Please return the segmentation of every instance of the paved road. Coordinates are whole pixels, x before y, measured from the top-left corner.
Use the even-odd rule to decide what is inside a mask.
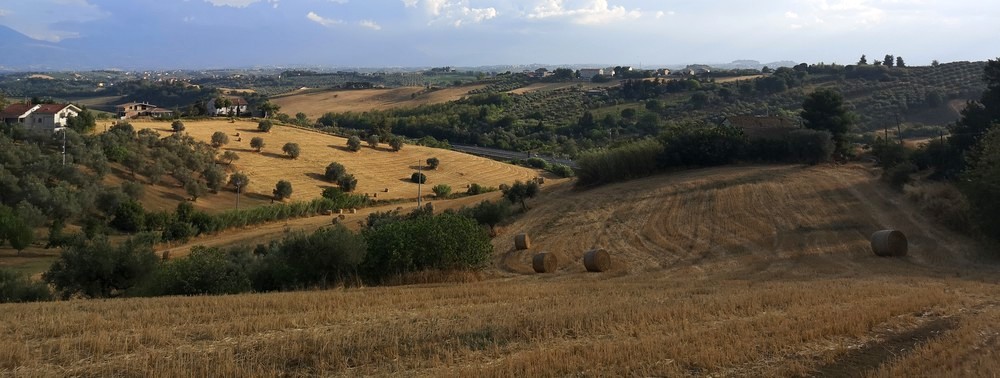
[[[458,151],[475,155],[498,159],[512,160],[517,159],[527,159],[533,157],[540,158],[550,163],[561,164],[566,165],[572,168],[578,168],[577,164],[572,160],[540,155],[533,155],[528,153],[490,148],[457,144],[452,144],[452,149]]]

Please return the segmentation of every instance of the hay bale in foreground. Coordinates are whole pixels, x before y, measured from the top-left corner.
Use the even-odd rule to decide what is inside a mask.
[[[605,249],[595,249],[585,253],[583,260],[585,266],[588,272],[604,272],[610,270],[612,265],[610,255]]]
[[[357,210],[358,211],[356,208],[352,208],[351,210],[350,208],[350,214],[357,214]]]
[[[557,269],[558,265],[558,260],[556,256],[551,253],[543,252],[536,254],[533,258],[532,262],[533,270],[537,273],[552,273]]]
[[[872,234],[871,239],[871,248],[876,255],[882,257],[902,257],[907,255],[908,251],[908,242],[906,236],[901,231],[895,230],[881,230]]]
[[[525,250],[530,249],[531,245],[529,236],[526,233],[516,234],[514,241],[515,241],[515,246],[517,250]]]

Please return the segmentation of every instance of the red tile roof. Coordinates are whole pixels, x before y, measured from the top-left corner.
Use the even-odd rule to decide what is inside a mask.
[[[5,108],[0,113],[1,114],[6,117],[20,116],[24,114],[29,110],[34,107],[34,105],[21,103],[16,103],[10,105]]]
[[[39,114],[55,114],[69,106],[69,104],[43,104],[39,109],[33,112]]]

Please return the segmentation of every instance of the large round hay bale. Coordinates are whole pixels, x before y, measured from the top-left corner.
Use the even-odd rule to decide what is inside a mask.
[[[558,262],[557,258],[554,254],[550,253],[543,252],[537,254],[533,257],[532,264],[533,268],[536,273],[551,273],[555,271],[558,266]]]
[[[531,248],[531,244],[529,236],[525,233],[521,233],[516,235],[514,239],[515,243],[516,250],[526,250]]]
[[[877,256],[886,257],[899,257],[906,256],[908,251],[908,242],[906,237],[901,231],[895,230],[880,230],[871,235],[871,245],[872,249]]]
[[[603,249],[595,249],[585,253],[583,261],[588,272],[603,272],[611,269],[611,258],[609,253]]]

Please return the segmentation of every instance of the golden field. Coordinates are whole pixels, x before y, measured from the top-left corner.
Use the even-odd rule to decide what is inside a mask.
[[[533,209],[506,227],[495,240],[495,266],[478,275],[457,275],[448,283],[237,296],[102,300],[0,305],[0,337],[9,342],[0,351],[0,374],[22,376],[233,376],[316,375],[499,376],[992,376],[1000,372],[999,267],[977,243],[931,224],[863,167],[740,166],[684,172],[585,190],[558,183],[528,204]],[[881,228],[898,228],[909,235],[910,255],[896,259],[875,258],[868,247],[868,235]],[[616,267],[607,273],[585,273],[579,256],[594,246],[610,250]],[[530,274],[530,255],[543,250],[557,254],[561,267],[553,274]],[[535,243],[531,251],[513,251],[512,235],[527,231]]]
[[[451,87],[426,92],[423,87],[404,87],[388,89],[344,90],[321,90],[309,89],[297,91],[273,97],[271,101],[281,107],[281,112],[292,115],[301,112],[314,119],[319,117],[328,112],[340,113],[347,112],[354,112],[358,113],[376,110],[388,110],[396,108],[435,104],[458,100],[468,95],[470,91],[485,87],[485,85],[471,85],[467,86]]]
[[[377,195],[378,199],[416,199],[419,186],[409,180],[419,165],[426,165],[427,158],[436,157],[442,162],[436,170],[423,172],[429,177],[420,194],[432,198],[431,186],[442,184],[450,185],[455,193],[464,191],[468,184],[477,183],[486,187],[512,183],[516,180],[526,181],[538,176],[538,171],[447,150],[406,144],[401,151],[392,152],[384,142],[375,150],[365,143],[359,152],[351,152],[346,149],[346,139],[306,129],[276,125],[269,133],[257,132],[257,123],[246,121],[218,120],[185,122],[187,135],[209,143],[212,133],[219,131],[226,133],[231,141],[219,151],[235,151],[240,159],[233,164],[235,170],[246,173],[251,181],[244,191],[251,200],[269,196],[278,180],[287,180],[293,184],[292,200],[307,200],[319,197],[323,189],[334,185],[322,179],[326,166],[332,162],[342,163],[359,181],[355,193]],[[133,122],[135,129],[151,128],[167,134],[171,125],[167,122]],[[283,145],[290,142],[300,144],[301,154],[298,159],[290,159],[281,150]],[[262,137],[266,145],[260,154],[249,147],[252,137]],[[233,192],[225,192],[223,202],[228,206],[234,206]],[[237,132],[242,140],[237,142]]]

